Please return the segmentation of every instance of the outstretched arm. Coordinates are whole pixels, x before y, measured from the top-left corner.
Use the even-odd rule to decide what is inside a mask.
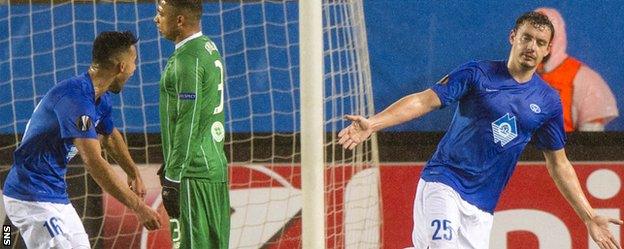
[[[146,193],[146,189],[143,182],[138,169],[131,157],[126,144],[120,132],[114,127],[110,135],[102,135],[101,140],[103,145],[107,151],[120,166],[128,176],[127,182],[130,187],[135,193],[141,197],[144,197]]]
[[[598,244],[601,249],[621,248],[619,244],[615,239],[608,229],[608,223],[620,225],[624,222],[621,220],[596,215],[593,209],[589,203],[582,190],[576,174],[563,149],[554,151],[546,150],[543,153],[545,157],[548,170],[557,187],[587,227],[589,233],[594,241]]]
[[[97,139],[81,138],[75,138],[73,141],[79,152],[87,170],[96,182],[102,189],[110,194],[116,199],[136,213],[140,221],[147,229],[152,230],[156,229],[160,227],[159,215],[142,201],[141,198],[134,194],[130,189],[117,179],[109,164],[102,158],[100,145]]]
[[[347,115],[345,118],[353,122],[352,124],[340,131],[338,143],[347,149],[353,149],[360,143],[366,140],[372,133],[385,128],[403,123],[413,119],[417,118],[437,109],[441,106],[441,102],[437,94],[431,88],[424,91],[406,96],[397,101],[383,111],[367,119],[366,117]]]

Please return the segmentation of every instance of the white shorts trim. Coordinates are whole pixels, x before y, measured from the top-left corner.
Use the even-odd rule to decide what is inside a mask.
[[[64,204],[44,202],[34,202],[18,200],[5,195],[3,196],[6,213],[11,221],[19,230],[26,245],[29,249],[38,248],[44,249],[53,248],[90,248],[88,236],[79,217],[71,204]]]
[[[493,219],[493,215],[481,210],[475,206],[463,200],[455,190],[445,184],[434,182],[427,182],[420,179],[418,185],[413,210],[413,214],[414,226],[412,234],[412,241],[416,249],[482,249],[489,248],[489,240]]]

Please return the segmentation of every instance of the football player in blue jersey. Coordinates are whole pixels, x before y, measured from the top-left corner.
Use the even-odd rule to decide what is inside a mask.
[[[90,248],[89,240],[80,218],[71,204],[66,189],[65,177],[67,170],[67,164],[76,154],[80,154],[86,169],[101,188],[135,212],[140,222],[151,231],[160,227],[159,214],[146,205],[142,199],[145,194],[145,188],[138,170],[119,131],[112,125],[110,93],[120,93],[126,82],[136,69],[135,61],[137,57],[135,36],[129,32],[102,32],[94,40],[92,54],[92,63],[87,72],[59,82],[44,96],[35,109],[27,125],[21,142],[14,153],[14,162],[4,184],[3,193],[5,209],[10,220],[19,229],[28,248]],[[110,154],[128,175],[128,186],[119,180],[108,163],[101,155],[101,144],[105,147]]]
[[[419,181],[413,209],[414,223],[412,237],[414,248],[472,248],[479,249],[488,248],[495,206],[514,169],[520,155],[531,138],[543,152],[548,170],[559,190],[586,225],[589,233],[601,249],[621,248],[608,229],[608,223],[621,225],[623,221],[598,215],[590,205],[583,192],[574,170],[565,153],[565,136],[561,101],[556,91],[551,88],[535,73],[537,65],[549,54],[554,27],[547,17],[537,12],[527,12],[518,18],[508,38],[511,45],[511,50],[507,61],[472,61],[458,67],[429,89],[402,98],[383,111],[369,118],[347,115],[352,124],[339,133],[339,142],[344,148],[351,149],[369,137],[373,132],[417,118],[434,110],[458,103],[452,122],[433,155],[426,165]]]

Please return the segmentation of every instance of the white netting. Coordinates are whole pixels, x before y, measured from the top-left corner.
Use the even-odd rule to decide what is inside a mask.
[[[226,105],[227,153],[232,162],[230,168],[232,211],[231,248],[296,248],[301,246],[301,179],[299,161],[301,153],[299,143],[299,31],[298,5],[296,0],[268,1],[211,1],[204,3],[202,31],[214,40],[225,61],[227,76],[225,93]],[[147,201],[155,207],[159,207],[159,184],[154,174],[162,159],[160,152],[158,101],[158,84],[160,73],[173,49],[171,42],[160,38],[153,22],[155,2],[111,2],[25,1],[0,1],[0,156],[3,160],[0,176],[6,177],[12,153],[36,104],[55,82],[84,72],[90,64],[92,41],[99,32],[110,30],[130,30],[138,36],[139,67],[122,92],[114,101],[114,118],[116,126],[124,132],[134,159],[139,163],[150,192]],[[335,143],[338,131],[346,125],[342,119],[345,114],[371,115],[373,108],[364,19],[361,1],[325,1],[323,10],[325,51],[325,100],[324,107],[326,135],[326,216],[328,248],[373,248],[381,246],[380,236],[381,226],[378,172],[374,143],[368,142],[354,153],[344,151]],[[70,167],[68,178],[71,198],[90,235],[92,246],[100,248],[165,248],[169,246],[167,230],[147,234],[139,227],[133,214],[100,190],[87,176],[80,165]]]

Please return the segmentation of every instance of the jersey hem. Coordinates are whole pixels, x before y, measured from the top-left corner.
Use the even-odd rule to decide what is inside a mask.
[[[468,196],[461,191],[459,191],[455,184],[452,181],[442,177],[436,177],[429,175],[424,175],[427,173],[423,172],[421,179],[427,182],[435,182],[446,185],[454,190],[458,193],[461,199],[476,207],[480,210],[488,213],[493,215],[495,207],[489,208],[485,206],[481,203],[479,203],[472,198],[468,198]]]
[[[8,192],[4,192],[3,195],[8,197],[22,201],[33,202],[44,202],[62,204],[70,204],[69,198],[65,197],[58,198],[42,197],[37,197],[29,195],[24,195]]]

